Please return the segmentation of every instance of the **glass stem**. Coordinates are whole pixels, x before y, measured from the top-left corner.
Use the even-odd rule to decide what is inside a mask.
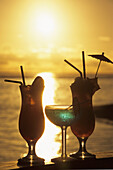
[[[78,137],[79,142],[80,146],[79,151],[80,152],[84,154],[86,151],[87,153],[86,148],[86,142],[88,138],[80,138]]]
[[[33,140],[29,141],[28,142],[29,150],[28,154],[29,156],[32,155],[36,155],[35,148],[36,141],[31,141]]]
[[[61,127],[62,131],[62,154],[61,156],[64,160],[67,156],[66,151],[66,131],[67,127],[66,126],[63,126]]]

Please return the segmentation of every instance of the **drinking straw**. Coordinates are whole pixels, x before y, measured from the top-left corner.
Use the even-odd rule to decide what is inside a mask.
[[[65,110],[69,110],[73,105],[69,105]]]
[[[22,82],[20,81],[10,80],[6,79],[3,81],[7,82],[18,83],[22,85]]]
[[[81,77],[82,77],[82,72],[77,68],[68,61],[65,59],[64,61],[68,64],[79,72]]]
[[[83,68],[84,80],[86,77],[86,73],[85,64],[85,60],[84,51],[82,51],[82,56],[83,64]]]
[[[25,80],[24,76],[23,67],[21,66],[20,65],[22,77],[23,83],[24,87],[25,85]]]

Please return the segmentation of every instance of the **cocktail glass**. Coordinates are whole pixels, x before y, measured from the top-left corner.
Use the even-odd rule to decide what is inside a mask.
[[[24,157],[19,159],[18,161],[18,165],[28,165],[39,164],[43,164],[44,163],[44,159],[38,157],[35,152],[35,145],[38,140],[42,135],[44,130],[44,118],[42,104],[42,94],[44,87],[44,83],[42,78],[41,77],[37,77],[34,84],[25,86],[26,85],[21,85],[20,88],[22,99],[22,103],[20,115],[19,120],[19,129],[20,133],[24,139],[25,139],[28,144],[29,150],[27,156]]]
[[[71,154],[70,155],[71,157],[81,159],[93,158],[97,157],[93,154],[89,153],[86,149],[86,142],[89,136],[93,133],[95,126],[95,118],[93,113],[88,113],[92,115],[87,116],[89,115],[86,115],[87,118],[86,119],[80,118],[78,117],[80,116],[75,117],[75,119],[76,119],[74,124],[71,127],[71,129],[73,133],[77,138],[79,142],[79,148],[78,152]]]
[[[61,157],[55,158],[54,158],[50,161],[55,162],[65,162],[70,161],[73,159],[71,158],[68,156],[67,157],[66,148],[66,133],[67,127],[71,125],[75,118],[75,115],[73,113],[73,108],[68,106],[54,105],[47,105],[45,108],[45,112],[49,120],[56,125],[61,127],[62,133],[62,152]]]
[[[95,158],[95,155],[88,153],[86,149],[86,142],[89,136],[93,133],[95,126],[95,118],[93,110],[92,101],[92,97],[94,93],[98,90],[99,90],[99,86],[97,82],[97,78],[91,78],[93,79],[86,78],[88,79],[83,79],[82,77],[78,77],[74,80],[76,81],[71,85],[72,96],[73,100],[73,110],[75,115],[75,119],[72,125],[71,124],[71,129],[74,135],[78,138],[80,146],[78,152],[70,155],[71,157],[83,159],[90,158]]]

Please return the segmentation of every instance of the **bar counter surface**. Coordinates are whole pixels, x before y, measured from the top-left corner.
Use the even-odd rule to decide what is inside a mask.
[[[44,164],[46,165],[38,166],[37,165],[35,166],[18,167],[17,165],[17,161],[11,162],[1,162],[0,165],[0,170],[36,170],[34,169],[38,170],[39,169],[44,170],[48,169],[52,170],[53,168],[53,170],[68,169],[66,170],[71,169],[113,169],[113,152],[103,152],[101,153],[96,153],[96,159],[80,160],[76,160],[66,163],[59,163],[55,164],[51,162],[48,162]]]

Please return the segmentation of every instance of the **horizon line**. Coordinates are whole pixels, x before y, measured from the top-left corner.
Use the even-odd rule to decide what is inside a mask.
[[[57,78],[70,78],[79,77],[79,74],[75,73],[62,73],[64,74],[60,73],[53,73],[54,77]],[[10,73],[6,74],[7,73],[3,74],[0,73],[0,78],[21,78],[21,75],[14,74]],[[113,78],[113,74],[111,73],[101,73],[97,75],[99,76],[97,77],[102,78]],[[27,73],[26,78],[33,78],[34,76],[34,74],[28,74]],[[88,76],[85,77],[95,77],[94,73],[88,73]],[[38,73],[37,74],[38,76]]]

